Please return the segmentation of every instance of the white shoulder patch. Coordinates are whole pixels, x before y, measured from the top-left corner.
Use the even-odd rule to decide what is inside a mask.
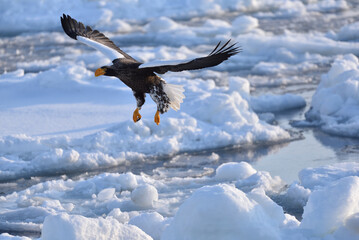
[[[124,58],[126,57],[119,52],[107,46],[82,36],[77,36],[77,40],[91,47],[92,47],[101,52],[105,55],[112,60],[119,58]]]
[[[146,63],[140,65],[139,68],[145,68],[154,67],[170,65],[173,66],[173,65],[177,65],[185,63],[187,63],[193,60],[194,59],[181,59],[183,60],[178,60],[160,61],[154,61]]]

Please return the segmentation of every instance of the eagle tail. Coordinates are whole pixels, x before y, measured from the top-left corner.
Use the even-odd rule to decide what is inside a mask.
[[[176,111],[180,109],[180,105],[185,97],[186,96],[182,93],[185,91],[182,85],[178,85],[165,83],[163,87],[164,92],[165,92],[168,97],[170,101],[170,107]]]

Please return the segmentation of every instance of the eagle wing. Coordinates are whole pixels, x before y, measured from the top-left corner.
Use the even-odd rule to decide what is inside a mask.
[[[108,38],[102,33],[97,30],[92,30],[92,28],[88,26],[85,27],[83,23],[79,22],[72,18],[68,15],[63,14],[61,18],[61,22],[64,32],[70,37],[98,50],[112,60],[112,61],[119,58],[124,58],[129,59],[137,61],[127,54],[118,47]]]
[[[212,52],[208,56],[199,58],[182,60],[174,61],[158,61],[145,63],[140,65],[139,68],[142,69],[150,70],[157,73],[162,74],[168,71],[177,72],[187,70],[194,70],[199,69],[216,66],[226,60],[230,57],[242,51],[241,50],[237,43],[228,46],[231,40],[229,40],[224,44],[220,48],[221,42],[219,42]]]

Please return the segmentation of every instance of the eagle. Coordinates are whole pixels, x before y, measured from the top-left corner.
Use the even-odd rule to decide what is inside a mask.
[[[138,122],[141,118],[139,111],[145,102],[146,93],[150,95],[152,99],[157,105],[157,109],[154,120],[157,125],[160,123],[160,115],[166,112],[171,108],[177,111],[180,109],[180,105],[185,97],[183,93],[185,89],[180,85],[170,84],[156,74],[163,74],[169,71],[178,72],[188,70],[194,70],[216,66],[241,51],[240,47],[236,43],[230,44],[231,40],[229,40],[223,44],[220,41],[208,56],[191,59],[172,61],[156,61],[144,63],[138,61],[126,53],[118,47],[108,38],[102,33],[97,30],[93,30],[90,26],[86,26],[81,22],[79,22],[67,15],[60,16],[62,28],[69,37],[96,49],[112,60],[112,65],[99,67],[95,72],[96,77],[103,75],[108,76],[117,77],[132,90],[137,103],[137,107],[133,114],[133,121]]]

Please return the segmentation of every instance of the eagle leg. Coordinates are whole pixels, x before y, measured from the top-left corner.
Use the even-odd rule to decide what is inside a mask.
[[[133,120],[134,122],[138,122],[141,118],[142,117],[139,112],[139,108],[136,108],[136,109],[133,114]]]
[[[158,110],[157,111],[154,118],[154,121],[158,126],[160,122],[160,114],[159,116],[160,112]]]
[[[141,118],[141,116],[139,112],[139,111],[144,103],[145,103],[145,93],[141,92],[137,92],[133,91],[133,93],[136,99],[137,105],[137,107],[133,114],[133,120],[134,122],[138,122]]]

